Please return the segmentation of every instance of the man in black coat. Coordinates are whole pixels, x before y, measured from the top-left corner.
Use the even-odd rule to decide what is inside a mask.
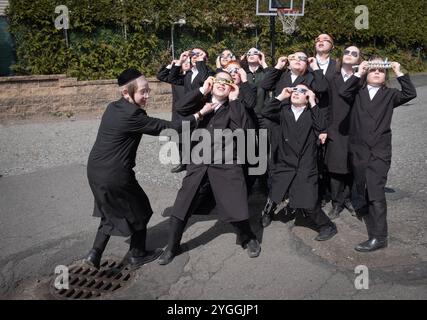
[[[159,81],[169,83],[171,84],[172,92],[172,121],[177,121],[182,120],[183,117],[177,112],[176,107],[177,102],[184,96],[185,92],[184,86],[180,85],[173,84],[171,81],[171,70],[174,65],[179,61],[175,60],[167,66],[163,66],[158,72],[156,76]],[[181,66],[181,75],[184,76],[191,68],[191,63],[189,57]],[[181,162],[177,166],[171,169],[171,173],[177,173],[182,171],[186,168]],[[177,143],[178,151],[179,149],[180,162],[182,158],[182,147],[181,143]]]
[[[122,96],[120,100],[110,103],[103,115],[96,140],[88,158],[87,173],[90,187],[95,199],[94,216],[101,218],[100,224],[95,239],[93,247],[83,261],[90,265],[99,268],[102,254],[111,236],[131,237],[130,248],[125,260],[130,264],[131,268],[136,268],[155,259],[161,254],[162,250],[147,251],[145,247],[147,226],[149,220],[153,212],[147,196],[136,180],[134,171],[136,152],[143,134],[159,135],[163,129],[172,128],[181,131],[181,122],[172,122],[149,117],[143,108],[149,96],[150,89],[144,76],[137,69],[126,69],[118,78],[118,82]],[[194,127],[201,116],[213,110],[207,106],[197,115],[193,115],[185,118]]]
[[[319,233],[315,240],[322,241],[332,238],[337,232],[336,227],[321,209],[318,199],[317,145],[319,138],[319,132],[325,131],[325,121],[317,105],[314,92],[305,85],[300,84],[294,88],[286,88],[268,104],[264,108],[263,115],[279,125],[273,132],[272,156],[274,164],[272,172],[272,191],[266,205],[262,219],[262,227],[267,227],[271,222],[273,214],[278,204],[288,198],[290,208],[300,209],[312,219],[319,229]]]
[[[387,206],[385,192],[388,172],[391,164],[392,148],[391,139],[392,135],[391,124],[394,108],[403,105],[416,97],[416,90],[408,75],[404,75],[401,71],[399,62],[392,62],[391,66],[403,90],[386,87],[386,69],[379,67],[369,67],[368,61],[360,63],[359,71],[348,80],[341,88],[339,93],[348,103],[352,105],[350,117],[349,140],[349,155],[354,177],[354,184],[353,205],[363,217],[367,228],[368,240],[357,245],[354,249],[361,252],[369,252],[384,248],[388,246]],[[380,58],[374,58],[369,62],[381,64],[385,62]],[[361,77],[367,81],[364,85],[360,82]]]
[[[345,208],[353,214],[355,213],[351,203],[352,174],[348,157],[348,139],[350,120],[350,115],[351,105],[339,95],[339,90],[353,74],[353,66],[360,64],[361,60],[361,54],[359,49],[353,45],[344,50],[341,67],[329,81],[330,119],[327,131],[328,138],[325,159],[325,163],[328,169],[330,185],[332,207],[328,215],[332,219],[336,219]]]
[[[247,193],[243,169],[241,164],[244,160],[245,154],[238,156],[238,148],[232,139],[227,139],[228,143],[218,143],[214,137],[219,128],[223,132],[227,130],[244,137],[244,129],[248,128],[250,121],[246,109],[238,99],[239,87],[233,83],[231,75],[226,72],[220,72],[216,76],[205,81],[204,86],[188,94],[180,103],[178,107],[183,115],[197,111],[203,103],[215,105],[215,111],[203,119],[199,124],[198,128],[202,129],[204,134],[202,141],[194,147],[193,152],[201,145],[202,149],[197,151],[197,156],[202,152],[203,161],[195,161],[195,152],[192,153],[191,163],[187,165],[187,174],[183,180],[182,186],[177,195],[170,220],[169,241],[166,249],[159,259],[159,264],[164,265],[170,263],[180,251],[180,243],[184,229],[189,218],[198,208],[200,191],[206,189],[207,183],[215,201],[217,211],[221,220],[231,223],[236,230],[239,241],[243,248],[247,248],[250,257],[256,257],[260,254],[261,248],[259,243],[249,224],[249,215]],[[231,143],[232,155],[228,152]],[[205,141],[205,134],[211,141]]]

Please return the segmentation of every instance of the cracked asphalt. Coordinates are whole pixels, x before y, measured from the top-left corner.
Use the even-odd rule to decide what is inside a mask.
[[[427,299],[427,224],[426,211],[427,189],[427,140],[425,136],[427,124],[427,75],[414,77],[419,97],[408,105],[396,109],[393,120],[393,157],[388,184],[388,216],[390,233],[389,248],[369,254],[356,253],[352,248],[366,237],[364,225],[346,211],[337,221],[339,234],[329,241],[320,243],[313,240],[317,233],[279,215],[268,229],[262,230],[257,224],[265,199],[257,192],[250,199],[251,221],[262,244],[260,258],[250,259],[245,251],[236,245],[236,237],[230,225],[218,222],[215,215],[192,217],[183,237],[184,252],[167,266],[160,266],[155,262],[144,266],[136,272],[133,282],[127,289],[105,297],[105,299],[267,299]],[[92,217],[93,199],[86,177],[86,161],[97,132],[99,117],[88,119],[56,119],[40,122],[10,123],[0,125],[0,297],[7,299],[52,299],[48,291],[48,284],[57,265],[68,265],[82,258],[90,248],[99,221]],[[155,212],[149,225],[148,246],[153,248],[166,246],[168,226],[165,210],[172,205],[184,174],[173,174],[169,172],[172,165],[161,165],[158,160],[159,138],[145,136],[140,146],[137,159],[137,178],[149,197]],[[112,238],[104,255],[120,258],[127,252],[128,244],[124,238]],[[359,265],[367,265],[369,272],[369,289],[355,289],[355,267]],[[169,118],[170,114],[162,113],[155,116]]]

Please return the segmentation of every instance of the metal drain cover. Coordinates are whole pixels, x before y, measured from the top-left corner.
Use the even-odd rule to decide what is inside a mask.
[[[106,294],[110,294],[127,287],[132,282],[133,274],[131,270],[121,262],[113,258],[110,258],[102,261],[100,269],[98,270],[81,262],[69,266],[69,285],[68,289],[57,289],[54,284],[55,279],[54,278],[50,285],[50,293],[56,298],[62,300],[68,300],[89,299],[98,298]]]

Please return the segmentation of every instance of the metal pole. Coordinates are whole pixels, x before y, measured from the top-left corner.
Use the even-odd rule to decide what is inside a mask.
[[[171,29],[171,46],[172,56],[172,60],[175,60],[174,51],[174,25],[172,22]]]
[[[64,29],[64,34],[67,48],[69,48],[69,42],[67,29]]]
[[[256,41],[255,48],[259,49],[258,46],[258,32],[257,27],[255,27]]]
[[[275,23],[275,16],[270,16],[270,30],[271,48],[271,53],[272,65],[274,65],[276,64],[275,59],[276,49],[275,44],[276,40]]]

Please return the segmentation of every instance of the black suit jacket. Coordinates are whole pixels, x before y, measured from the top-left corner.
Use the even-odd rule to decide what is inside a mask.
[[[310,209],[316,207],[318,196],[318,188],[317,181],[318,177],[317,164],[317,154],[318,134],[325,129],[326,124],[318,106],[313,107],[307,106],[296,122],[288,99],[282,102],[273,97],[270,103],[266,105],[262,112],[263,116],[278,124],[278,126],[272,129],[271,143],[272,145],[272,156],[274,164],[272,172],[272,186],[271,197],[274,202],[279,203],[282,201],[286,193],[289,193],[290,205],[293,208],[305,208]]]
[[[380,88],[373,99],[371,101],[367,86],[362,86],[360,79],[354,75],[340,88],[339,93],[351,106],[349,137],[349,143],[350,159],[357,188],[357,193],[363,198],[365,195],[365,185],[370,200],[382,200],[385,198],[384,189],[387,179],[387,175],[391,164],[392,148],[391,141],[392,136],[391,129],[391,124],[394,108],[406,103],[415,98],[417,94],[415,88],[407,74],[396,79],[401,83],[402,90],[392,88],[388,88],[384,86]]]
[[[287,70],[279,70],[273,67],[270,67],[265,69],[266,72],[264,78],[260,84],[261,88],[268,91],[272,91],[275,96],[279,95],[285,87],[294,87],[299,84],[303,83],[309,86],[316,94],[321,93],[327,92],[328,88],[328,84],[322,70],[317,70],[313,72],[308,71],[303,75],[296,78],[294,82],[292,82],[291,71]]]
[[[163,66],[158,72],[156,76],[159,81],[163,82],[170,83],[172,88],[172,120],[182,120],[182,116],[177,112],[176,107],[177,102],[182,98],[185,93],[184,87],[180,85],[173,84],[170,79],[171,69],[168,69],[167,66]]]
[[[204,61],[197,61],[196,66],[198,72],[197,76],[191,81],[193,73],[190,69],[184,76],[181,72],[180,74],[181,68],[182,67],[174,65],[172,66],[169,79],[171,84],[179,85],[184,87],[184,92],[187,93],[193,90],[201,87],[206,79],[210,76],[214,74],[206,64]]]

